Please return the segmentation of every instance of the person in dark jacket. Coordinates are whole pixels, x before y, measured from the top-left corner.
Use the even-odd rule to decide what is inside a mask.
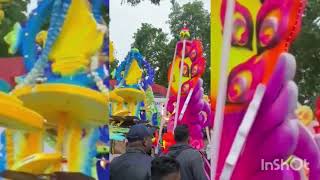
[[[184,125],[179,125],[181,126],[177,126],[174,132],[174,138],[176,142],[176,144],[169,148],[168,156],[174,158],[178,161],[180,165],[181,179],[184,180],[208,180],[206,174],[205,175],[204,162],[202,156],[199,151],[198,151],[194,149],[190,146],[188,145],[189,137],[189,131],[188,127]]]
[[[147,154],[150,154],[152,146],[152,136],[153,134],[151,130],[142,124],[132,125],[127,135],[127,139],[128,141],[126,153],[118,157],[111,161],[110,168],[110,180],[149,180],[151,177],[151,162],[153,158]]]
[[[180,166],[178,162],[174,159],[170,157],[162,156],[163,157],[159,157],[155,158],[152,162],[151,169],[151,176],[152,176],[151,180],[181,180],[180,171]]]

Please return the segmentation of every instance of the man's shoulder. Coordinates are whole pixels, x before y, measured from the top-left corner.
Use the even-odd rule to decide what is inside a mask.
[[[111,163],[109,164],[112,165],[113,165],[121,163],[121,162],[130,160],[130,159],[126,154],[122,154],[122,155],[116,157],[112,159]]]
[[[193,153],[200,154],[199,150],[192,148],[188,148],[190,149],[186,149],[186,152]]]
[[[188,159],[193,159],[191,160],[198,159],[202,158],[202,157],[201,153],[197,150],[192,148],[189,149],[187,149],[180,153],[182,154],[179,155],[186,157],[188,157]]]
[[[110,167],[110,171],[113,176],[120,177],[122,177],[117,179],[121,179],[123,180],[132,179],[139,179],[143,180],[150,175],[150,172],[152,157],[148,157],[146,154],[145,156],[142,154],[137,154],[132,156],[132,154],[128,155],[124,154],[120,156],[111,161]]]
[[[148,163],[152,163],[150,162],[154,159],[150,156],[145,154],[123,154],[115,158],[111,161],[111,165],[113,162],[113,164],[117,164],[121,162],[125,162],[125,161],[137,163],[139,164],[141,162],[143,164]]]
[[[151,166],[151,163],[153,159],[154,158],[148,155],[145,155],[140,158],[142,159],[138,159],[140,162],[148,166]]]
[[[120,160],[122,155],[119,156],[114,158],[113,158],[110,163],[110,166],[114,166],[114,165],[118,164],[119,161],[122,161]]]
[[[113,158],[113,161],[118,161],[122,159],[126,159],[127,158],[127,154],[125,153],[120,155],[119,155]]]
[[[147,155],[143,156],[147,159],[152,161],[154,158],[153,157],[149,155]]]

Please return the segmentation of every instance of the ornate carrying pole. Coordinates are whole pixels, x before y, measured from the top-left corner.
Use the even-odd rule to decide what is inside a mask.
[[[170,70],[170,76],[169,83],[167,91],[165,104],[162,110],[161,115],[161,119],[159,131],[159,137],[157,141],[156,150],[155,148],[155,153],[158,154],[159,150],[159,144],[162,137],[162,132],[165,121],[167,117],[167,109],[168,103],[170,96],[170,91],[172,86],[173,78],[173,72],[174,74],[173,67],[174,63],[175,65],[177,50],[177,43],[176,45],[173,60],[172,62],[172,66]],[[180,69],[179,84],[179,89],[177,102],[180,102],[181,90],[181,78],[183,70],[183,62],[185,55],[185,50],[186,40],[189,36],[187,35],[189,31],[189,30],[190,29],[186,28],[186,23],[184,23],[184,27],[181,30],[180,37],[182,41],[183,39],[183,43],[182,62],[181,61],[182,68]],[[176,113],[174,125],[174,129],[175,128],[177,123],[178,117],[178,113]],[[179,107],[179,105],[178,108],[176,108],[174,112],[179,112],[177,111]],[[187,33],[183,33],[185,30]]]
[[[218,162],[220,145],[221,136],[222,132],[224,117],[224,108],[226,99],[227,81],[227,67],[229,59],[231,46],[231,42],[233,23],[233,15],[235,7],[235,0],[227,0],[227,7],[224,26],[223,39],[222,54],[221,58],[219,86],[216,108],[214,122],[214,129],[212,133],[211,152],[211,180],[215,180]]]
[[[182,52],[181,62],[180,67],[180,71],[179,78],[177,100],[175,110],[174,126],[174,130],[176,128],[179,115],[179,109],[181,97],[182,78],[184,67],[185,52],[186,48],[186,43],[188,36],[183,35],[186,33],[181,33],[181,35],[180,37],[183,43]],[[188,31],[188,29],[186,27],[186,22],[182,31]]]

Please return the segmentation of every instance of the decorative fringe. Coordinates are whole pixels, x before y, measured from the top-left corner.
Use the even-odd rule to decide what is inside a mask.
[[[104,24],[103,16],[102,15],[102,10],[101,12],[103,5],[103,0],[92,0],[92,12],[95,19],[99,24]]]
[[[26,85],[30,85],[34,84],[37,77],[41,76],[41,75],[48,62],[48,56],[61,30],[68,10],[71,3],[71,0],[64,0],[62,3],[62,0],[55,0],[53,7],[52,14],[50,22],[50,26],[48,31],[48,35],[45,46],[38,60],[35,64],[33,68],[27,75],[22,83],[16,87],[20,87]]]

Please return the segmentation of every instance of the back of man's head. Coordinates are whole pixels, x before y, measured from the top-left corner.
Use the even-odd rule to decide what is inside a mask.
[[[187,143],[189,138],[189,130],[188,126],[184,125],[181,125],[177,126],[174,132],[174,138],[177,143]]]
[[[137,124],[132,126],[131,127],[127,135],[128,145],[128,147],[142,148],[146,153],[150,155],[151,154],[152,146],[152,140],[153,130],[147,127],[146,125],[142,124]]]
[[[152,180],[180,180],[180,166],[178,162],[174,159],[170,157],[162,156],[164,157],[159,157],[155,158],[152,162],[151,168],[151,172]]]

